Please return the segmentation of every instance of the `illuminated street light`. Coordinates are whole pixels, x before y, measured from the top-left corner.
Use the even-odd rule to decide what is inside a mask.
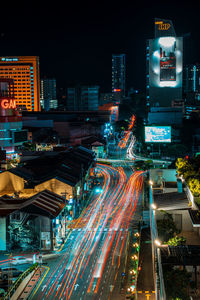
[[[153,181],[150,180],[149,183],[151,185],[153,185]]]
[[[154,204],[151,205],[152,209],[156,210],[157,208],[158,207]]]
[[[161,246],[161,243],[157,238],[154,242],[156,246]]]

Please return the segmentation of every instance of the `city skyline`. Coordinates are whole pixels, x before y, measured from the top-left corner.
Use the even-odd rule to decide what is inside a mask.
[[[145,47],[146,39],[153,37],[154,25],[154,17],[171,19],[176,29],[178,37],[191,32],[190,39],[186,39],[184,47],[187,59],[184,58],[184,63],[193,63],[198,61],[198,50],[200,46],[198,39],[198,24],[197,13],[194,6],[188,7],[183,3],[181,7],[177,4],[173,4],[173,9],[156,1],[143,5],[143,3],[137,4],[124,3],[120,8],[116,5],[106,5],[103,1],[98,9],[93,6],[91,2],[85,3],[77,9],[72,3],[66,11],[62,11],[62,2],[58,3],[56,7],[47,5],[47,1],[39,6],[30,1],[30,17],[33,22],[30,22],[26,26],[26,18],[23,17],[27,7],[12,6],[9,12],[10,16],[10,21],[6,23],[6,19],[3,15],[1,22],[1,55],[38,55],[40,59],[41,76],[54,77],[57,79],[58,87],[64,87],[76,83],[88,84],[88,83],[100,85],[102,90],[108,92],[111,90],[112,71],[112,54],[117,53],[125,53],[127,58],[127,83],[128,87],[132,86],[139,89],[145,90]],[[16,44],[13,52],[12,44]],[[37,15],[37,22],[33,21]],[[15,31],[12,29],[15,24]],[[45,12],[48,8],[48,14]]]

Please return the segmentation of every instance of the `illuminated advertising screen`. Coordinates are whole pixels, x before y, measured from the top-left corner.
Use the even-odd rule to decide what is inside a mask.
[[[170,46],[166,45],[166,43],[160,43],[160,81],[176,81],[176,56],[175,52],[176,48],[175,38],[169,38],[172,40]],[[166,40],[166,38],[162,38],[165,40]]]
[[[181,37],[165,36],[149,40],[149,59],[149,90],[150,106],[163,106],[167,107],[171,106],[172,99],[173,100],[182,98],[182,86],[183,56],[183,41]]]
[[[145,142],[150,143],[170,143],[171,141],[171,126],[145,126]]]

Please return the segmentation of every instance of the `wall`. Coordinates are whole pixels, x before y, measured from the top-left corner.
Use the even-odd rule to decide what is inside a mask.
[[[178,214],[182,215],[182,229],[180,230],[185,231],[193,231],[193,227],[192,225],[191,218],[190,218],[188,210],[172,210],[168,211],[168,213],[172,214],[174,222],[176,223],[175,220],[175,215],[180,215]],[[160,211],[156,211],[156,219],[159,220],[163,219],[164,214]]]
[[[5,251],[6,249],[6,218],[4,217],[0,217],[0,251]]]
[[[156,180],[158,176],[157,174],[160,173],[158,174],[162,173],[162,178],[165,179],[166,182],[175,182],[177,181],[176,174],[176,169],[151,169],[150,172],[150,178],[152,181]]]
[[[13,192],[18,192],[24,189],[24,182],[23,178],[20,178],[20,177],[13,174],[10,172],[7,171],[0,173],[0,195],[11,194],[15,193]]]
[[[73,187],[69,185],[58,180],[54,178],[52,179],[47,181],[36,186],[35,187],[34,191],[37,193],[42,191],[46,189],[55,193],[59,195],[63,196],[63,193],[67,192],[67,199],[69,199],[71,195],[72,197],[73,195],[72,188]]]

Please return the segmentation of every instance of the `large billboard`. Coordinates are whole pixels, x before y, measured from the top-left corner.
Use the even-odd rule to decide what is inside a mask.
[[[171,141],[171,126],[145,126],[145,142],[154,143],[170,143]]]
[[[182,99],[182,88],[183,50],[183,42],[181,37],[169,36],[165,36],[150,40],[149,41],[149,97],[150,105],[153,106],[170,107],[173,100]]]

